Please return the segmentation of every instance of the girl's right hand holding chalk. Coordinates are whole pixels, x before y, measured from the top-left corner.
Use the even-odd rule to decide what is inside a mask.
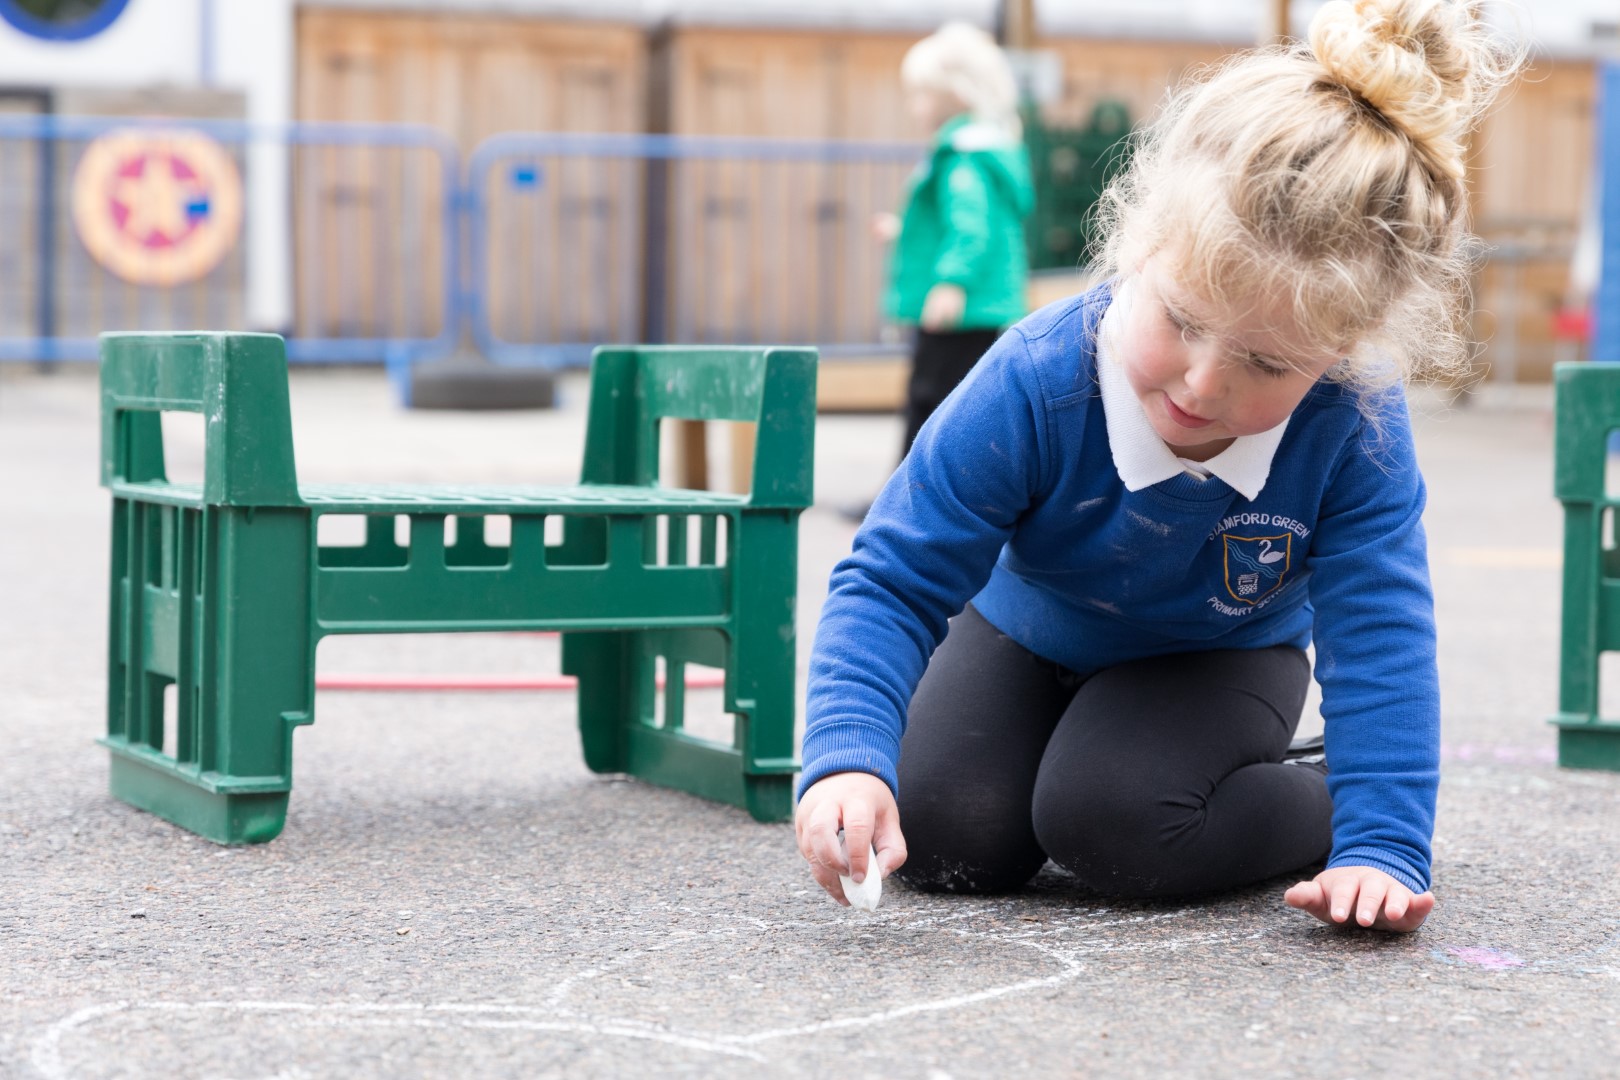
[[[862,772],[846,772],[827,775],[807,789],[800,800],[794,820],[799,849],[809,863],[815,880],[840,904],[849,906],[838,877],[845,874],[858,883],[868,874],[875,872],[886,877],[906,861],[906,846],[900,829],[897,805],[887,784],[876,776]],[[875,848],[878,866],[869,866],[869,852]],[[840,844],[839,829],[844,831],[844,844]]]

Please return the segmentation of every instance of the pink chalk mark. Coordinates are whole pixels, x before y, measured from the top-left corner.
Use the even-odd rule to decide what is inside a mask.
[[[1447,946],[1446,951],[1450,956],[1463,963],[1481,967],[1490,970],[1506,970],[1523,967],[1526,962],[1512,953],[1485,947],[1469,947]]]
[[[578,682],[573,676],[533,674],[489,674],[485,675],[372,673],[358,674],[317,675],[316,686],[318,690],[407,691],[562,691],[574,689]],[[687,689],[707,689],[724,688],[724,673],[719,671],[688,672],[684,681]],[[655,683],[659,689],[665,686],[664,676],[658,676]]]

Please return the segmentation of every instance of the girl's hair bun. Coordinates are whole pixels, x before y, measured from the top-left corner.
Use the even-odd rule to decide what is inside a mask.
[[[1487,30],[1472,4],[1458,0],[1329,0],[1313,19],[1308,32],[1310,48],[1330,79],[1354,93],[1404,135],[1440,175],[1455,181],[1463,177],[1466,134],[1516,68],[1521,57]]]

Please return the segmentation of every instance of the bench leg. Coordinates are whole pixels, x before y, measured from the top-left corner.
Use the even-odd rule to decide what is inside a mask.
[[[755,820],[765,823],[791,821],[794,813],[794,778],[790,775],[749,775],[745,777],[746,788],[747,810]]]
[[[578,678],[579,721],[586,763],[594,771],[628,773],[643,780],[745,808],[759,821],[784,821],[793,815],[793,776],[798,767],[795,750],[796,672],[797,513],[785,511],[747,512],[736,518],[728,560],[733,569],[734,618],[725,630],[577,632],[563,636],[563,671]],[[732,747],[691,737],[682,730],[683,674],[685,662],[723,665],[726,673],[725,708],[738,718]],[[655,654],[667,656],[670,680],[664,726],[653,726]]]
[[[192,774],[166,760],[147,760],[115,750],[110,763],[110,791],[113,796],[216,843],[229,845],[266,842],[278,836],[284,827],[290,792],[286,791],[257,793],[212,791]]]
[[[579,678],[579,721],[586,762],[594,772],[629,774],[642,781],[746,809],[759,821],[781,821],[792,817],[792,779],[792,760],[762,760],[747,747],[763,745],[757,733],[781,733],[784,714],[787,753],[791,754],[794,710],[791,663],[785,681],[765,679],[763,694],[738,698],[733,689],[742,684],[759,685],[752,668],[759,666],[752,654],[739,658],[729,635],[718,630],[602,632],[564,634],[562,670]],[[689,662],[724,667],[728,673],[727,709],[738,715],[735,748],[688,735],[683,729],[685,664]],[[662,726],[654,726],[655,656],[667,658],[666,712]]]
[[[562,671],[578,679],[578,720],[586,766],[596,773],[627,773],[625,728],[643,714],[642,696],[651,692],[650,661],[644,659],[634,632],[565,633],[562,637]]]
[[[1558,728],[1558,763],[1561,767],[1620,771],[1620,723],[1600,718],[1600,657],[1603,650],[1615,642],[1604,638],[1603,628],[1609,624],[1603,580],[1614,575],[1617,552],[1602,548],[1602,508],[1591,504],[1570,502],[1565,508],[1559,712],[1552,720]]]
[[[747,809],[756,820],[767,822],[790,820],[793,813],[793,779],[798,767],[795,733],[797,697],[796,676],[797,515],[787,512],[754,512],[741,515],[734,547],[737,606],[732,662],[728,674],[728,694],[739,717],[735,743],[742,754]]]
[[[102,742],[111,754],[110,787],[112,795],[221,844],[255,843],[275,838],[283,827],[291,784],[291,731],[312,718],[313,650],[309,594],[310,522],[304,510],[183,509],[119,500],[115,503],[111,607],[108,730]],[[175,687],[174,715],[165,717],[164,695],[170,684]]]

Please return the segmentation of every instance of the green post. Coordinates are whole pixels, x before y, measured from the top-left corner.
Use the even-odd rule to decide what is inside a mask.
[[[759,511],[743,514],[736,546],[737,613],[732,641],[733,661],[728,673],[728,704],[738,716],[735,739],[745,759],[746,800],[749,811],[757,820],[770,821],[792,817],[792,778],[798,767],[794,737],[796,710],[796,589],[797,563],[795,546],[796,514],[784,511]]]
[[[102,338],[103,482],[114,492],[108,732],[102,741],[111,753],[110,786],[114,795],[221,843],[271,840],[282,829],[291,781],[291,726],[311,720],[314,644],[310,621],[311,516],[297,498],[283,343],[273,335],[121,334]],[[167,482],[158,414],[163,411],[199,411],[205,418],[205,473],[202,488]],[[165,733],[164,693],[175,686],[174,732]],[[165,752],[166,734],[173,735],[173,754]]]
[[[1611,573],[1617,557],[1613,544],[1614,516],[1620,502],[1610,497],[1606,484],[1609,439],[1620,426],[1620,364],[1562,364],[1555,367],[1555,491],[1565,509],[1559,712],[1551,721],[1559,728],[1558,764],[1566,767],[1620,771],[1620,723],[1600,717],[1599,659],[1602,652],[1620,649],[1620,580]],[[1608,520],[1611,545],[1605,549],[1604,523]]]

